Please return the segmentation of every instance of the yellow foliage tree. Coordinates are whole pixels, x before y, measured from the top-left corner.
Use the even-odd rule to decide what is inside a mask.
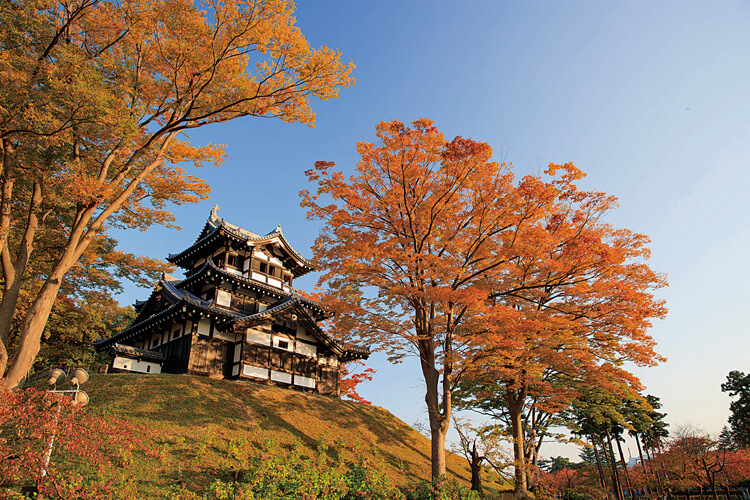
[[[169,224],[174,220],[165,205],[194,202],[206,197],[210,189],[203,180],[189,174],[179,165],[183,162],[220,164],[225,153],[220,145],[194,146],[179,136],[181,131],[246,116],[262,116],[315,125],[310,100],[336,97],[340,88],[351,86],[353,65],[340,62],[340,54],[328,48],[312,49],[294,22],[294,3],[281,0],[135,0],[124,2],[106,2],[95,0],[9,0],[0,2],[0,239],[4,290],[0,313],[0,387],[13,388],[26,375],[39,349],[40,337],[64,277],[93,241],[109,226],[145,229],[152,224]],[[51,214],[63,222],[64,244],[54,257],[54,264],[25,314],[14,353],[5,346],[23,276],[38,235]]]

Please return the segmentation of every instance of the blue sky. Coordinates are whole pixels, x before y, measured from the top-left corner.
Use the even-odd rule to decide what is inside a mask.
[[[447,138],[458,135],[488,142],[499,156],[504,153],[520,175],[541,170],[548,163],[573,162],[589,175],[580,186],[617,195],[621,206],[610,217],[611,223],[651,236],[651,268],[668,274],[670,286],[659,294],[668,301],[669,316],[655,324],[651,332],[668,361],[655,368],[635,370],[651,393],[661,398],[671,426],[691,424],[717,435],[728,415],[729,398],[719,390],[729,370],[750,371],[750,340],[746,310],[746,284],[750,282],[750,197],[746,193],[750,184],[750,3],[738,1],[635,1],[621,2],[569,1],[473,1],[462,7],[447,1],[392,1],[364,2],[315,0],[298,4],[298,24],[313,45],[334,47],[355,63],[357,83],[334,100],[315,103],[317,126],[313,128],[266,119],[248,118],[191,132],[194,143],[226,143],[229,159],[219,170],[208,166],[198,173],[214,187],[210,201],[174,209],[181,232],[157,228],[144,233],[120,233],[121,248],[159,258],[181,250],[194,241],[215,202],[223,218],[261,234],[281,224],[288,240],[307,257],[320,225],[306,220],[297,192],[308,187],[304,174],[318,160],[330,160],[346,171],[356,165],[355,141],[371,141],[377,121],[397,119],[407,122],[422,117],[432,119]],[[418,365],[408,362],[394,367],[376,354],[370,364],[378,370],[375,380],[362,388],[362,394],[408,423],[426,419]],[[128,287],[120,299],[123,304],[146,298],[150,291]],[[546,444],[541,454],[577,456],[577,450]],[[315,276],[295,284],[302,288],[312,288]]]

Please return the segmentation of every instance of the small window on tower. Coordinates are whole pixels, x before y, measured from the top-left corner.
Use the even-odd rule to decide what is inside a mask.
[[[276,268],[272,266],[269,265],[268,274],[270,276],[275,276],[275,274]]]
[[[287,341],[283,341],[279,340],[278,343],[278,347],[282,349],[289,349],[289,342]]]
[[[236,260],[237,260],[236,256],[232,254],[228,254],[227,257],[227,265],[231,266],[236,267]]]
[[[266,263],[260,263],[259,265],[259,269],[261,273],[267,273],[267,267],[268,267]]]

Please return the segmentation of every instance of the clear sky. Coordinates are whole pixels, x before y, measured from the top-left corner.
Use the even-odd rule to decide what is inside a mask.
[[[651,236],[651,268],[668,274],[670,286],[659,294],[667,300],[670,314],[650,331],[668,361],[654,368],[636,370],[650,393],[661,397],[671,427],[690,423],[715,435],[726,422],[730,400],[719,388],[729,370],[750,371],[750,342],[745,291],[750,281],[750,167],[750,3],[737,0],[600,2],[594,1],[390,1],[312,0],[298,4],[298,24],[313,45],[334,47],[355,63],[357,83],[334,100],[316,103],[317,125],[314,129],[268,119],[248,118],[191,132],[195,143],[226,143],[230,159],[219,169],[207,167],[199,173],[214,187],[209,201],[175,209],[180,231],[161,229],[119,234],[122,249],[161,258],[194,242],[215,202],[223,218],[261,234],[281,224],[288,241],[306,257],[320,226],[306,219],[297,192],[308,187],[304,174],[318,160],[330,160],[346,171],[356,165],[355,141],[373,141],[375,124],[381,120],[431,118],[448,139],[458,135],[484,141],[512,161],[518,175],[538,171],[548,163],[573,162],[589,175],[580,186],[617,195],[621,206],[610,216],[611,223]],[[362,387],[361,394],[410,424],[426,418],[420,373],[415,362],[394,366],[376,353],[369,364],[378,370],[375,380]],[[146,298],[150,291],[129,286],[120,299],[123,304]],[[541,454],[577,456],[577,450],[545,444]],[[296,287],[311,289],[316,277],[296,281]]]

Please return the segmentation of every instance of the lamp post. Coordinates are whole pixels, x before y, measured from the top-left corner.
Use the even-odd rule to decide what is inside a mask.
[[[75,388],[68,390],[58,390],[56,386],[61,385],[65,382],[67,375],[62,369],[55,369],[50,372],[50,377],[47,384],[52,388],[46,392],[54,394],[68,395],[72,396],[74,405],[85,406],[89,401],[89,395],[79,387],[89,381],[89,375],[86,370],[76,367],[69,382]],[[44,458],[40,476],[43,478],[47,476],[47,469],[50,461],[56,435],[58,421],[61,408],[58,404],[57,412],[55,418],[53,432]]]

